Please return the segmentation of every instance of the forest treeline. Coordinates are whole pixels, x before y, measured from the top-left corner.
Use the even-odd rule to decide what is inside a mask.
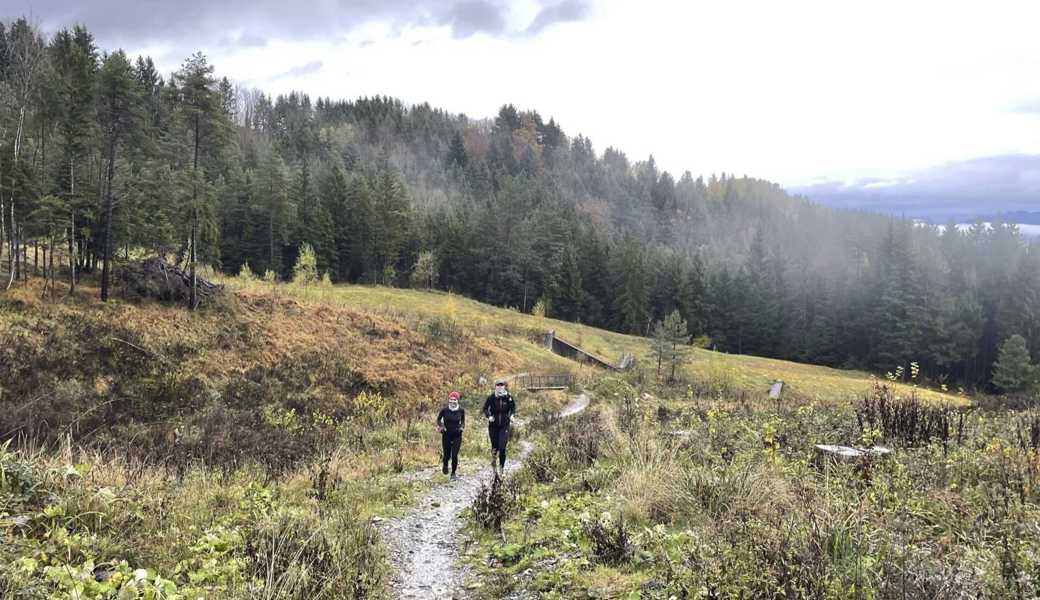
[[[1001,342],[1021,334],[1035,361],[1040,351],[1040,253],[1011,225],[937,228],[872,214],[835,211],[789,195],[776,184],[744,176],[671,174],[648,160],[633,160],[614,147],[597,153],[588,137],[568,135],[554,119],[506,104],[493,119],[476,119],[387,97],[334,100],[295,92],[275,97],[219,78],[203,53],[193,55],[174,73],[163,76],[150,58],[100,50],[88,29],[78,26],[46,35],[24,19],[0,24],[0,205],[5,285],[42,273],[55,285],[74,285],[77,272],[97,273],[107,297],[111,263],[144,253],[170,256],[194,270],[196,262],[233,274],[243,269],[287,279],[304,244],[314,248],[318,270],[335,282],[418,284],[461,293],[481,301],[646,336],[654,323],[677,309],[693,335],[720,350],[887,372],[917,362],[924,377],[964,385],[988,385]]]

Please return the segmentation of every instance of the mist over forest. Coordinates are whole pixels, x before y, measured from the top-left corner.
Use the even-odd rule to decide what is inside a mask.
[[[11,279],[54,267],[26,257],[73,251],[76,271],[90,273],[143,252],[170,256],[184,263],[198,261],[230,275],[245,270],[287,280],[304,244],[314,249],[318,270],[335,282],[410,286],[418,264],[435,265],[434,287],[528,313],[537,306],[549,316],[646,336],[654,323],[677,309],[701,344],[723,351],[887,372],[916,361],[926,378],[987,387],[999,344],[1016,333],[1024,336],[1034,359],[1040,355],[1040,255],[1014,225],[977,226],[964,230],[915,225],[910,219],[826,207],[753,176],[662,171],[651,157],[630,157],[620,148],[603,148],[534,107],[501,106],[492,119],[473,118],[383,96],[348,99],[313,97],[302,91],[275,96],[234,85],[200,52],[186,58],[176,73],[160,74],[151,59],[97,46],[91,31],[78,25],[47,36],[22,18],[3,26],[0,50],[0,156],[6,269]]]

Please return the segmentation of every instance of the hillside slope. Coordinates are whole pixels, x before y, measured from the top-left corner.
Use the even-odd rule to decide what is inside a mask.
[[[44,300],[37,280],[0,297],[0,564],[0,597],[45,598],[79,593],[85,598],[108,598],[130,589],[168,592],[165,597],[280,598],[386,597],[391,591],[391,568],[379,530],[369,520],[408,508],[425,488],[441,481],[428,470],[438,461],[439,441],[430,421],[447,389],[461,389],[464,407],[475,414],[493,376],[524,371],[571,372],[597,392],[603,404],[623,413],[637,393],[610,394],[613,384],[597,385],[605,374],[549,353],[540,342],[546,329],[610,359],[625,351],[645,358],[649,347],[644,339],[493,307],[448,294],[364,286],[292,286],[229,278],[227,300],[197,313],[155,303],[98,302],[90,281],[85,279],[75,296]],[[791,403],[832,404],[844,414],[851,410],[846,401],[867,394],[871,380],[864,374],[698,350],[687,365],[688,389],[670,400],[683,411],[762,397],[774,378],[788,381]],[[536,436],[559,397],[532,398],[520,392],[521,412]],[[469,472],[487,456],[479,425],[462,448],[463,468]],[[652,383],[652,370],[638,368],[624,377]]]
[[[279,289],[294,298],[328,305],[350,307],[392,317],[421,321],[435,319],[456,323],[475,337],[502,340],[510,350],[525,357],[529,365],[550,368],[575,368],[575,363],[554,357],[540,346],[541,336],[551,329],[560,337],[609,360],[616,360],[621,353],[630,353],[648,363],[651,351],[648,339],[555,319],[539,317],[496,307],[452,294],[376,286],[339,285],[331,287],[296,288],[289,286]],[[694,393],[720,391],[764,395],[775,380],[785,381],[785,393],[805,400],[826,401],[845,401],[857,399],[868,393],[873,379],[867,373],[751,356],[730,354],[695,348],[685,366],[687,376]],[[237,278],[226,278],[225,282],[242,293],[259,294],[265,284],[244,282]],[[940,402],[963,403],[964,398],[927,389],[916,389],[920,396]],[[912,388],[906,385],[893,384],[896,393],[909,394]]]

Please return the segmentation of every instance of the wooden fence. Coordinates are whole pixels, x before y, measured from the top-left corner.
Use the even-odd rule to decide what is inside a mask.
[[[513,379],[513,386],[517,388],[531,391],[542,390],[562,390],[567,389],[574,384],[574,376],[569,374],[522,374]]]

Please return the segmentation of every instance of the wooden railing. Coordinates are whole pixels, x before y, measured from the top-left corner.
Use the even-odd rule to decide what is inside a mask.
[[[616,365],[605,358],[597,355],[557,336],[554,330],[550,330],[544,337],[546,347],[555,354],[587,364],[593,364],[605,369],[615,371],[623,371],[633,367],[636,358],[630,354],[622,354]]]
[[[531,390],[560,390],[569,388],[574,382],[574,377],[569,374],[522,374],[513,379],[512,386],[518,389]]]

